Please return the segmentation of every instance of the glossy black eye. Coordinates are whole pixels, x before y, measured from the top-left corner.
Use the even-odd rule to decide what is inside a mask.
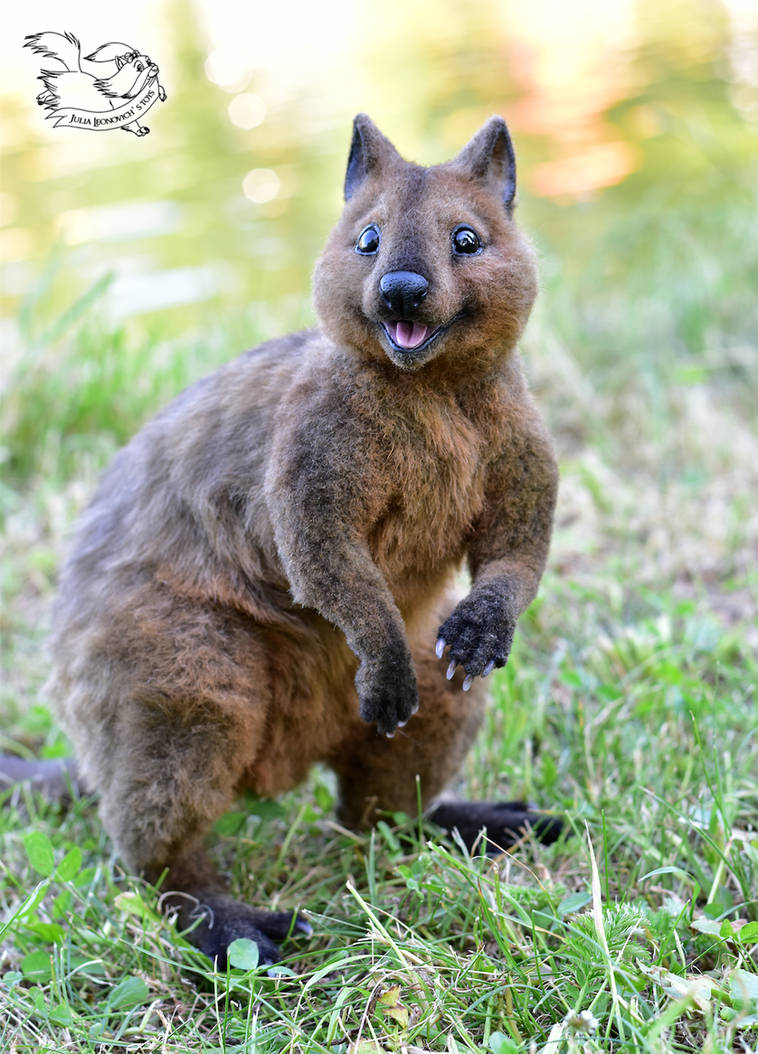
[[[452,233],[452,243],[454,252],[458,255],[472,255],[478,253],[481,249],[481,243],[479,237],[473,229],[463,225],[456,228]]]
[[[379,248],[381,237],[379,229],[375,224],[371,224],[364,229],[359,236],[355,246],[355,251],[361,254],[368,255],[376,253]]]

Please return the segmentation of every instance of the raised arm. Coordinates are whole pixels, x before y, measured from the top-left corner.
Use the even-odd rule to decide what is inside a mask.
[[[552,528],[558,481],[557,466],[548,434],[529,398],[508,433],[507,444],[493,466],[488,480],[484,508],[475,526],[468,551],[468,559],[473,581],[471,591],[458,605],[439,629],[437,645],[438,658],[448,649],[448,676],[452,677],[456,665],[462,665],[466,674],[463,687],[468,689],[474,676],[486,676],[495,668],[505,665],[512,645],[516,621],[534,598],[545,565]]]
[[[416,679],[403,621],[385,579],[371,557],[367,543],[368,528],[380,516],[384,500],[380,471],[362,439],[358,423],[332,393],[329,400],[310,399],[292,403],[288,412],[280,415],[266,478],[266,495],[278,551],[296,603],[312,608],[344,632],[348,644],[360,661],[355,681],[363,720],[377,723],[378,733],[390,735],[405,723],[418,707]]]

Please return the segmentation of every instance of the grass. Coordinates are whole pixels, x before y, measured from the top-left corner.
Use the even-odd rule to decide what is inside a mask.
[[[758,766],[756,762],[758,630],[755,619],[758,447],[754,418],[758,229],[754,205],[738,199],[710,209],[647,199],[631,218],[611,193],[593,215],[596,241],[587,245],[587,215],[579,209],[562,212],[559,242],[580,246],[564,265],[538,225],[545,289],[524,345],[533,386],[553,428],[562,462],[562,487],[553,557],[538,600],[522,621],[510,664],[497,678],[487,724],[465,767],[464,786],[471,796],[522,796],[566,813],[571,836],[549,848],[530,842],[496,859],[471,858],[411,820],[400,840],[395,816],[364,837],[345,832],[332,821],[333,785],[323,770],[281,802],[248,801],[218,822],[213,849],[238,895],[268,906],[305,910],[316,936],[287,942],[287,962],[274,978],[257,970],[251,948],[241,947],[227,975],[215,973],[155,910],[152,892],[122,870],[87,800],[63,811],[18,787],[5,795],[0,828],[0,1051],[351,1052],[395,1052],[748,1051],[758,1046]],[[45,319],[43,297],[28,303],[21,321],[28,351],[9,380],[2,409],[5,473],[0,502],[5,528],[0,561],[2,588],[3,748],[56,755],[67,749],[41,702],[46,613],[65,534],[106,460],[147,415],[190,380],[263,335],[250,320],[236,320],[236,333],[210,341],[205,334],[170,345],[137,323],[113,331],[98,321],[97,287],[61,319]]]

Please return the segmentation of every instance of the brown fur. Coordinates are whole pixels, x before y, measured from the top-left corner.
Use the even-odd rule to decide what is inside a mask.
[[[193,939],[210,954],[220,954],[233,936],[253,936],[268,959],[288,927],[281,920],[227,898],[200,845],[204,835],[242,787],[268,795],[293,787],[318,760],[332,766],[339,779],[342,819],[365,824],[380,809],[416,811],[416,775],[427,806],[454,777],[481,720],[486,695],[481,678],[463,693],[463,674],[480,675],[506,660],[515,621],[533,598],[544,566],[552,522],[557,477],[550,442],[528,392],[515,348],[537,291],[533,253],[511,218],[507,130],[494,117],[453,162],[427,169],[405,162],[365,116],[355,122],[345,208],[314,271],[315,304],[323,328],[265,343],[187,390],[143,429],[114,460],[83,519],[63,574],[55,613],[53,699],[73,743],[85,783],[100,793],[102,820],[130,865],[154,880],[168,867],[167,888],[198,898],[213,910],[215,932],[204,919]],[[388,318],[377,281],[393,270],[422,273],[429,292],[413,317],[434,327],[455,319],[448,331],[419,354],[388,349],[378,322]],[[463,222],[479,232],[486,249],[472,258],[453,256],[450,231]],[[357,236],[369,222],[381,227],[379,254],[365,258],[354,251]],[[465,557],[474,580],[470,594],[458,603],[452,580]],[[173,899],[182,925],[190,925],[194,900]],[[503,840],[532,815],[522,812],[495,832]],[[433,652],[439,630],[450,652],[442,663]],[[444,677],[450,656],[460,665],[451,681]]]

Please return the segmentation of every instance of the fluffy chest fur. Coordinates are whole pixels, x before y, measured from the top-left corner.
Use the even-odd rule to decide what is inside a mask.
[[[373,515],[366,532],[370,552],[402,607],[412,600],[412,594],[462,562],[469,538],[483,508],[488,467],[501,446],[507,423],[507,412],[498,384],[487,385],[487,391],[460,392],[450,385],[420,385],[418,377],[400,377],[394,374],[386,387],[371,378],[372,405],[381,410],[370,414],[361,406],[358,416],[363,434],[379,454],[373,458],[373,471],[366,474],[365,486],[373,491]]]
[[[420,407],[412,418],[394,416],[386,423],[393,433],[386,436],[386,501],[369,535],[369,545],[375,560],[391,583],[401,589],[406,578],[434,574],[444,565],[460,561],[464,551],[466,537],[482,506],[484,483],[483,441],[468,418],[450,401],[439,399],[436,404]]]

